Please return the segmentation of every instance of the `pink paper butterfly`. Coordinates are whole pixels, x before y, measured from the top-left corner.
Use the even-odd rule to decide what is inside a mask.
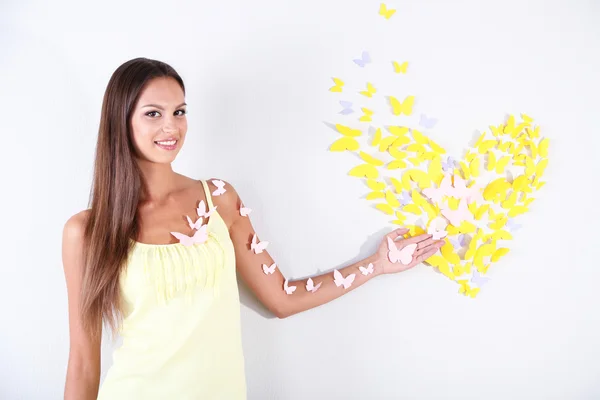
[[[208,237],[207,229],[207,225],[202,225],[191,237],[181,233],[177,232],[171,232],[172,235],[179,239],[180,243],[186,246],[190,246],[196,243],[203,243],[207,241]]]
[[[214,206],[211,210],[207,211],[206,210],[207,208],[205,203],[204,200],[201,200],[197,209],[197,213],[199,217],[206,217],[206,218],[210,217],[212,213],[216,210],[218,206]]]
[[[369,263],[366,269],[365,267],[359,265],[359,269],[363,275],[368,275],[373,273],[374,271],[374,267],[372,263]]]
[[[349,288],[353,282],[355,278],[355,274],[349,274],[345,279],[343,276],[338,270],[334,270],[334,282],[336,285],[338,287],[343,285],[345,289]]]
[[[263,252],[263,250],[265,250],[269,243],[268,241],[264,241],[258,242],[256,234],[254,234],[251,244],[251,250],[254,250],[255,254],[259,254]]]
[[[276,263],[273,263],[269,268],[266,264],[262,264],[262,267],[263,271],[266,275],[275,273],[274,272],[276,267]]]
[[[245,217],[249,215],[252,210],[252,209],[245,207],[241,206],[243,207],[240,207],[240,215]]]
[[[215,190],[212,194],[212,195],[217,196],[224,194],[226,191],[226,189],[224,189],[225,182],[224,182],[221,180],[212,180],[212,182],[216,187],[217,185],[217,190]]]
[[[308,278],[306,286],[306,290],[310,292],[315,292],[319,289],[322,284],[322,282],[321,282],[315,286],[313,281],[312,278]]]
[[[433,235],[432,238],[434,240],[439,240],[447,236],[448,232],[442,229],[438,230],[435,226],[431,225],[430,226],[427,231],[427,233]]]
[[[201,217],[196,220],[196,222],[192,222],[191,218],[188,216],[186,216],[188,223],[191,229],[198,229],[202,226],[203,220],[203,218]]]
[[[394,241],[388,237],[388,259],[393,263],[401,262],[403,265],[407,265],[411,263],[413,258],[413,254],[417,247],[417,243],[410,244],[399,250],[397,248]]]
[[[482,186],[479,184],[475,184],[470,187],[466,187],[466,181],[461,177],[455,174],[454,179],[454,192],[453,196],[457,198],[465,199],[469,203],[476,200],[479,204],[483,203],[483,197],[481,191]]]
[[[454,189],[452,183],[451,175],[447,174],[446,173],[440,184],[439,188],[427,188],[423,190],[423,194],[427,197],[434,202],[438,203],[442,202],[443,196],[454,196]]]
[[[284,288],[285,292],[289,295],[293,293],[296,289],[298,287],[294,286],[288,286],[288,280],[287,278],[284,282]]]
[[[468,208],[467,203],[465,199],[461,199],[457,210],[453,210],[449,208],[442,208],[441,213],[445,218],[449,220],[450,223],[456,227],[460,226],[463,221],[471,221],[471,214]]]

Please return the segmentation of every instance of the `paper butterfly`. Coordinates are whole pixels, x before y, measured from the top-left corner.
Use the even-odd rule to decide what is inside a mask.
[[[177,232],[171,232],[172,235],[179,239],[180,243],[186,246],[190,246],[196,243],[205,243],[208,238],[207,225],[202,225],[191,237],[181,233]]]
[[[432,118],[428,118],[425,114],[421,114],[420,116],[420,120],[419,125],[425,128],[425,129],[429,129],[433,128],[438,121],[437,119]]]
[[[197,209],[197,213],[199,217],[206,217],[206,218],[210,217],[212,213],[216,210],[218,206],[214,206],[211,210],[207,211],[206,212],[207,207],[204,201],[205,200],[201,200]]]
[[[442,214],[452,225],[456,227],[460,226],[463,221],[471,221],[472,215],[469,210],[467,204],[466,200],[461,199],[457,210],[453,210],[449,208],[443,207],[441,209]]]
[[[342,87],[344,86],[344,82],[341,79],[337,78],[332,78],[335,84],[334,86],[329,89],[329,91],[334,92],[342,92]]]
[[[411,95],[406,97],[402,103],[396,98],[392,96],[389,96],[390,105],[392,106],[392,113],[397,116],[403,114],[403,113],[409,117],[412,113],[412,106],[413,108],[415,98]]]
[[[317,291],[320,287],[322,283],[322,282],[315,286],[313,281],[312,278],[308,278],[306,286],[306,290],[313,293]]]
[[[377,90],[372,84],[368,82],[366,85],[367,90],[365,91],[360,91],[359,93],[370,98],[373,97],[371,96],[377,92]]]
[[[423,189],[423,194],[431,200],[436,203],[441,203],[444,196],[454,196],[454,188],[452,185],[452,179],[450,174],[445,174],[445,175],[440,184],[438,188],[427,188]]]
[[[262,267],[263,271],[266,275],[271,274],[273,274],[276,268],[276,263],[273,263],[269,268],[266,264],[262,264]]]
[[[364,266],[359,266],[359,269],[364,276],[365,274],[365,276],[373,273],[374,271],[374,267],[372,263],[369,263],[366,269]]]
[[[355,278],[355,274],[349,274],[345,279],[343,276],[338,270],[334,270],[334,282],[337,287],[344,285],[344,289],[348,289],[351,285],[353,282]]]
[[[352,110],[352,103],[347,101],[341,101],[339,102],[343,109],[338,113],[345,115],[346,115],[350,114],[354,112],[354,110]]]
[[[226,191],[226,189],[224,189],[225,182],[224,182],[221,180],[212,180],[212,182],[216,187],[217,185],[217,190],[215,190],[212,194],[212,195],[217,196],[224,194]]]
[[[354,59],[353,61],[360,67],[365,67],[366,64],[371,62],[371,59],[369,53],[365,51],[363,51],[360,59]]]
[[[413,258],[413,254],[417,247],[417,243],[410,244],[399,250],[397,248],[394,241],[389,237],[387,238],[388,244],[388,259],[393,263],[401,262],[403,265],[407,265],[411,263]]]
[[[430,226],[427,231],[428,234],[432,234],[433,235],[432,239],[435,240],[439,240],[447,236],[448,234],[448,232],[444,230],[437,230],[435,226]]]
[[[490,280],[490,278],[482,276],[476,268],[473,272],[473,275],[470,281],[479,287],[481,287],[485,284]]]
[[[515,223],[512,219],[508,219],[506,226],[509,230],[514,231],[515,231],[521,228],[522,226],[522,225]]]
[[[245,207],[241,206],[239,212],[240,210],[240,215],[245,217],[249,215],[252,210],[252,209]]]
[[[412,202],[412,198],[410,194],[408,192],[404,191],[403,190],[400,196],[400,201],[402,205],[406,205]]]
[[[254,250],[255,254],[259,254],[263,252],[263,250],[265,250],[269,243],[268,241],[262,241],[259,243],[257,242],[257,238],[256,234],[254,234],[252,239],[251,246],[251,250]]]
[[[296,289],[298,287],[294,286],[288,286],[288,280],[287,278],[284,282],[284,288],[285,292],[289,295],[293,293]]]
[[[359,118],[359,121],[366,122],[372,121],[372,114],[375,113],[371,110],[367,108],[361,108],[362,112],[363,110],[364,115]]]
[[[380,4],[379,15],[380,15],[387,19],[389,19],[393,16],[396,11],[395,9],[388,9],[386,5],[383,3]]]
[[[471,288],[468,284],[466,280],[462,280],[458,281],[460,285],[459,289],[459,293],[475,298],[478,293],[480,290],[480,288]]]
[[[186,216],[188,223],[191,229],[198,229],[202,226],[203,220],[203,219],[204,218],[200,217],[195,221],[197,222],[192,222],[191,218],[188,216]]]
[[[458,175],[454,175],[454,183],[452,193],[451,195],[458,198],[465,199],[469,203],[475,201],[479,203],[483,203],[484,201],[480,190],[481,188],[479,184],[472,185],[471,187],[466,187],[466,182],[463,178]]]
[[[446,160],[447,161],[442,161],[442,167],[443,171],[447,172],[450,169],[455,168],[456,164],[456,162],[453,157],[449,156],[448,156]]]
[[[450,241],[452,245],[456,248],[460,248],[465,246],[466,244],[466,235],[464,234],[460,234],[455,238],[449,238]]]
[[[395,61],[392,62],[394,68],[394,72],[397,73],[403,73],[405,74],[407,72],[408,62],[406,61],[401,64]]]

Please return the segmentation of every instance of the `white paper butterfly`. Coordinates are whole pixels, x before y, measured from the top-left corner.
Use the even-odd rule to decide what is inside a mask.
[[[439,240],[447,236],[448,232],[444,230],[438,230],[435,226],[431,225],[430,226],[427,231],[428,234],[432,234],[433,235],[432,238],[434,240]]]
[[[334,270],[334,282],[336,285],[338,287],[343,285],[345,289],[349,288],[353,282],[355,278],[355,274],[349,274],[345,279],[342,275],[338,270]]]
[[[293,293],[296,289],[298,287],[294,286],[288,286],[288,280],[287,278],[284,282],[284,289],[285,291],[288,295]]]
[[[226,191],[225,187],[224,189],[225,182],[224,182],[221,180],[212,180],[212,182],[217,188],[212,194],[212,195],[217,196],[224,194]]]
[[[203,220],[203,219],[204,218],[200,217],[195,221],[197,222],[192,222],[191,218],[188,216],[186,216],[188,223],[191,229],[198,229],[202,226]]]
[[[400,262],[404,265],[407,265],[411,263],[413,257],[412,256],[417,247],[417,243],[410,244],[406,246],[400,250],[398,250],[393,240],[388,237],[388,250],[389,248],[388,256],[389,260],[393,263]]]
[[[364,276],[365,274],[365,276],[373,273],[374,271],[374,267],[372,263],[369,263],[366,269],[364,266],[359,266],[359,269]]]
[[[265,274],[273,274],[275,270],[276,266],[276,263],[273,263],[269,268],[266,264],[262,264],[262,268]]]
[[[317,285],[315,286],[313,281],[312,278],[308,278],[306,286],[306,290],[310,292],[315,292],[319,289],[323,282],[321,282]]]
[[[245,207],[241,206],[243,207],[240,207],[240,215],[244,217],[248,216],[252,210],[252,209]]]
[[[207,211],[206,212],[207,207],[204,201],[205,200],[201,200],[197,209],[197,213],[199,217],[206,217],[206,218],[210,217],[212,213],[216,210],[218,206],[214,206],[211,210]]]
[[[181,244],[188,246],[192,245],[196,243],[205,243],[208,238],[207,225],[202,225],[191,237],[181,233],[177,232],[171,232],[172,235],[179,239]]]
[[[251,250],[254,250],[255,254],[259,254],[263,252],[263,250],[265,250],[269,243],[268,241],[262,241],[259,243],[257,242],[257,238],[256,234],[253,235],[251,246]]]

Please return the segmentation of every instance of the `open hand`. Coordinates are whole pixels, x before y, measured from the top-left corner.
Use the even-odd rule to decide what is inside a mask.
[[[377,264],[381,266],[383,274],[395,273],[407,270],[424,261],[438,251],[444,244],[444,240],[433,240],[431,234],[423,234],[405,239],[396,240],[406,234],[410,230],[402,227],[391,232],[385,236],[376,253]]]

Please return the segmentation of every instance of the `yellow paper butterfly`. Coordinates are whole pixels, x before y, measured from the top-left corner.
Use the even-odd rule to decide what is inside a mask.
[[[364,115],[359,118],[359,121],[366,122],[372,121],[372,116],[374,112],[372,110],[363,107],[363,108],[360,109],[363,111]]]
[[[333,77],[335,78],[332,78],[335,84],[334,86],[329,89],[329,91],[334,92],[342,92],[342,88],[344,85],[345,84],[341,79],[337,78]]]
[[[400,115],[403,113],[408,116],[412,114],[415,97],[411,95],[405,98],[403,102],[401,102],[396,98],[392,96],[389,96],[390,105],[392,106],[392,111],[394,115]]]
[[[367,90],[365,91],[360,91],[359,93],[370,98],[371,98],[373,94],[375,94],[377,90],[376,89],[371,83],[367,83],[366,88],[367,86]]]
[[[383,3],[381,3],[379,11],[379,15],[383,16],[384,18],[389,19],[393,16],[396,11],[395,9],[388,9],[386,5]]]
[[[397,73],[403,73],[405,74],[407,72],[408,62],[406,61],[401,64],[395,61],[393,61],[394,72]]]

